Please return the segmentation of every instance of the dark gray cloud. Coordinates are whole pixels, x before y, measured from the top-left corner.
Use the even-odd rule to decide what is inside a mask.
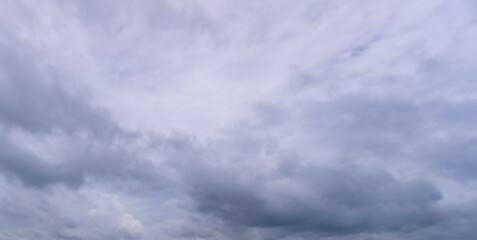
[[[43,68],[38,67],[40,60],[36,59],[32,52],[20,51],[20,46],[6,45],[3,49],[0,62],[2,70],[0,94],[0,120],[2,136],[0,140],[0,164],[3,172],[11,176],[17,176],[28,186],[44,186],[55,183],[60,183],[76,187],[82,184],[89,175],[102,178],[127,179],[133,181],[139,178],[149,178],[147,185],[159,185],[156,169],[141,158],[138,154],[124,145],[117,146],[117,144],[130,144],[131,149],[137,138],[134,133],[123,130],[113,121],[105,110],[93,106],[86,97],[68,91],[61,82],[66,78],[55,73],[54,68],[47,68],[45,73]],[[37,154],[27,147],[28,143],[13,139],[16,132],[38,138],[44,141],[57,137],[63,139],[58,144],[61,149],[55,153],[60,159],[56,161]]]
[[[237,148],[238,153],[232,153],[235,149],[228,149],[226,154],[216,157],[217,162],[210,158],[185,162],[181,169],[184,175],[185,186],[197,211],[218,217],[233,227],[240,226],[283,229],[292,232],[314,232],[326,235],[337,235],[361,232],[410,231],[439,223],[441,216],[435,205],[443,196],[433,184],[423,180],[401,181],[382,169],[366,169],[354,164],[300,164],[300,160],[285,151],[265,149],[261,146],[256,146],[256,142],[263,142],[256,139],[236,139],[228,146]],[[267,152],[271,159],[281,159],[271,171],[260,167],[255,168],[256,163],[266,161],[260,158],[260,152]],[[226,159],[224,164],[222,157]]]
[[[99,136],[112,134],[119,130],[114,123],[110,122],[106,112],[94,108],[88,104],[86,98],[81,98],[81,96],[76,96],[66,90],[62,83],[64,77],[55,72],[55,67],[40,70],[34,53],[19,49],[24,48],[28,49],[29,45],[15,45],[13,44],[1,46],[2,52],[0,62],[2,70],[2,76],[0,94],[1,98],[0,105],[2,122],[6,124],[33,132],[46,132],[51,131],[55,128],[71,132],[78,131],[86,131]]]

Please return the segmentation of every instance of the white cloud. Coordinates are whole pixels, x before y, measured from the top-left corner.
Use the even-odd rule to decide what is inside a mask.
[[[128,214],[126,214],[122,216],[121,221],[119,226],[120,228],[121,229],[125,231],[129,234],[131,234],[135,235],[140,234],[143,230],[143,226],[139,220],[135,219],[132,215]]]

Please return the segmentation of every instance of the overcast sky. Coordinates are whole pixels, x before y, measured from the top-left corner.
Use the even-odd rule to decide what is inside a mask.
[[[115,1],[111,0],[41,1],[0,0],[0,240],[36,239],[105,240],[119,239],[170,240],[372,240],[477,239],[477,1],[473,0],[253,0],[173,0]]]

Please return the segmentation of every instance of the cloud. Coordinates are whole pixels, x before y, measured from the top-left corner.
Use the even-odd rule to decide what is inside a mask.
[[[126,214],[121,218],[120,229],[124,230],[128,235],[136,235],[140,234],[143,230],[143,227],[140,221],[136,219],[131,215],[130,214]]]
[[[102,111],[93,109],[85,100],[68,92],[62,84],[60,77],[55,73],[54,69],[50,72],[46,74],[39,70],[29,58],[33,57],[16,50],[22,45],[15,46],[3,45],[1,63],[2,68],[1,93],[1,100],[2,122],[13,127],[18,127],[33,132],[40,132],[51,131],[54,127],[69,131],[81,130],[93,132],[98,135],[103,134],[116,130],[114,123],[108,123],[108,119]]]
[[[475,239],[473,224],[476,218],[475,163],[475,75],[477,25],[473,1],[369,1],[360,3],[341,1],[237,1],[114,1],[32,2],[3,0],[0,19],[0,238],[5,239],[255,239]]]
[[[359,166],[357,162],[340,163],[338,159],[332,164],[319,164],[318,161],[308,163],[279,148],[268,148],[254,145],[261,140],[253,139],[225,139],[232,142],[224,144],[232,149],[220,148],[220,155],[185,163],[180,168],[184,175],[184,187],[192,199],[194,207],[197,211],[217,217],[234,227],[239,226],[284,229],[293,232],[309,231],[327,235],[348,234],[360,232],[409,231],[440,222],[440,214],[435,205],[443,196],[433,184],[423,180],[402,181],[397,179],[384,169],[368,169]],[[266,161],[269,166],[259,166]]]

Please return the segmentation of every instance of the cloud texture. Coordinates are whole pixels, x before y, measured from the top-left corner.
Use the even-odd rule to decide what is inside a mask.
[[[214,239],[218,240],[379,239],[476,239],[477,165],[477,44],[477,4],[473,0],[367,1],[201,1],[24,1],[0,0],[0,196],[0,239]]]

